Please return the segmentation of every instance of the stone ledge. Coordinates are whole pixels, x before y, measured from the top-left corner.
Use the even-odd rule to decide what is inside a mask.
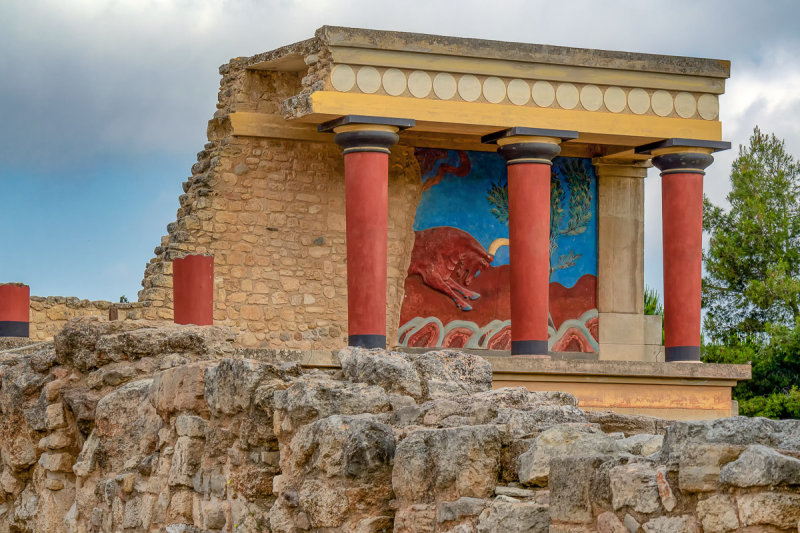
[[[506,357],[487,357],[495,373],[546,375],[624,377],[701,380],[708,381],[739,381],[751,378],[751,365],[746,365],[648,362],[642,361],[616,361],[610,360],[598,361],[576,360],[545,360],[529,358],[504,356]]]

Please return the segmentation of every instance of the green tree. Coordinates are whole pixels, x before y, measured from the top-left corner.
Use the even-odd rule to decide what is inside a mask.
[[[704,259],[706,274],[703,280],[703,304],[707,311],[703,329],[713,342],[734,345],[763,340],[768,324],[793,326],[800,317],[800,167],[786,150],[784,143],[775,136],[763,133],[755,127],[748,146],[741,146],[731,172],[731,191],[727,197],[731,207],[727,210],[714,205],[706,198],[704,202],[704,229],[710,233],[710,244]]]
[[[731,208],[726,210],[704,200],[704,229],[710,233],[709,249],[704,255],[703,304],[707,311],[704,323],[704,334],[711,342],[703,346],[703,360],[709,362],[752,365],[752,379],[738,384],[733,391],[734,398],[740,402],[740,414],[776,418],[800,418],[800,167],[786,150],[783,140],[763,133],[756,126],[748,146],[741,146],[731,172],[731,191],[727,198]]]

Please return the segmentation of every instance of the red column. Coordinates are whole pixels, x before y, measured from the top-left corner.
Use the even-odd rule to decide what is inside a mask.
[[[702,233],[703,187],[704,170],[713,160],[709,150],[691,151],[678,151],[671,147],[665,154],[653,149],[653,164],[662,171],[662,211],[665,332],[665,361],[670,362],[683,361],[700,362],[701,330]]]
[[[548,327],[550,262],[549,251],[550,216],[550,165],[543,163],[523,163],[508,165],[508,184],[510,263],[512,354],[544,355],[548,353]]]
[[[213,256],[205,255],[189,255],[173,260],[174,323],[179,324],[213,325]]]
[[[10,283],[6,284],[0,284],[0,337],[29,337],[30,307],[30,290],[29,286],[18,283]]]
[[[675,173],[662,176],[663,265],[665,322],[665,346],[670,355],[669,360],[699,360],[700,355],[702,248],[703,174],[691,174]],[[685,352],[684,356],[675,352]]]
[[[508,183],[511,322],[511,355],[531,356],[549,358],[548,346],[550,255],[550,191],[552,159],[560,152],[561,140],[577,138],[577,132],[516,127],[485,136],[483,143],[498,143],[498,153],[507,161]]]
[[[388,154],[380,152],[363,152],[357,151],[344,154],[346,201],[346,230],[349,344],[355,346],[386,348],[387,231],[388,217]]]
[[[415,120],[354,115],[347,115],[320,125],[317,129],[322,132],[335,132],[334,141],[343,148],[345,175],[348,312],[348,345],[367,348],[386,348],[386,322],[388,194],[388,160],[390,149],[399,139],[398,131],[415,125]]]

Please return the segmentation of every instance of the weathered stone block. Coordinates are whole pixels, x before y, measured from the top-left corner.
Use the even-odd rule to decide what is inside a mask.
[[[682,453],[678,457],[678,478],[680,490],[686,492],[706,492],[715,490],[719,485],[719,476],[722,465],[736,459],[743,449],[742,446],[723,444],[697,444],[691,447],[687,446],[681,449]]]
[[[181,485],[189,487],[193,486],[192,479],[199,467],[203,451],[203,441],[198,439],[194,439],[190,437],[182,436],[177,439],[175,446],[168,481],[169,486]]]
[[[657,511],[660,507],[660,499],[656,479],[656,471],[650,464],[638,463],[631,463],[614,467],[609,473],[612,496],[612,503],[615,511],[627,506],[638,512],[647,514]]]
[[[535,440],[530,449],[519,457],[517,462],[520,482],[533,485],[547,485],[550,467],[550,460],[554,457],[569,455],[611,455],[619,452],[619,445],[616,440],[603,433],[597,425],[592,424],[570,423],[555,426],[542,432]]]
[[[550,490],[550,515],[553,520],[572,523],[589,523],[593,521],[591,488],[594,475],[599,465],[607,460],[610,456],[579,456],[575,457],[553,457],[550,462],[549,481],[548,485]]]
[[[509,533],[538,532],[548,531],[550,524],[550,518],[547,506],[534,502],[518,501],[505,497],[498,497],[480,514],[477,525],[477,533],[492,533],[501,531]]]
[[[206,433],[207,423],[204,419],[198,416],[190,415],[180,415],[175,420],[175,429],[178,436],[185,436],[190,437],[205,438]]]
[[[800,460],[782,454],[772,449],[762,445],[753,445],[746,448],[736,460],[727,464],[721,469],[719,478],[722,483],[739,487],[746,487],[776,485],[781,484],[800,485]]]
[[[771,492],[738,495],[737,499],[742,526],[759,525],[771,525],[781,528],[794,528],[800,518],[800,494]]]
[[[660,517],[654,518],[645,523],[641,526],[645,533],[700,533],[700,529],[699,525],[693,516],[689,515],[683,515],[672,517]]]
[[[46,452],[41,455],[38,462],[44,469],[55,472],[71,472],[74,459],[69,453],[60,453]]]
[[[164,370],[154,376],[150,399],[157,411],[163,416],[167,416],[171,413],[185,411],[202,412],[208,409],[204,399],[204,383],[203,378],[204,370],[208,363],[194,363],[196,364],[183,365]]]
[[[487,498],[491,496],[499,473],[499,459],[501,443],[500,432],[495,426],[480,425],[441,429],[421,430],[414,431],[398,444],[392,476],[392,486],[398,499],[406,502],[425,501],[432,499],[453,501],[461,497]]]
[[[697,515],[701,522],[705,533],[725,533],[739,528],[739,522],[735,503],[730,496],[723,494],[715,494],[706,499],[698,501],[697,506]]]
[[[597,530],[598,533],[630,533],[628,528],[624,525],[614,513],[607,511],[598,516],[596,524]]]

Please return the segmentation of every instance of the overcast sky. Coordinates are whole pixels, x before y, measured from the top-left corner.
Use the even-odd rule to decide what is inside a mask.
[[[247,56],[311,37],[317,27],[327,24],[592,48],[731,59],[731,78],[720,101],[724,138],[734,143],[734,150],[719,155],[706,177],[706,192],[717,204],[725,199],[731,162],[740,143],[746,143],[754,124],[785,139],[790,152],[800,157],[800,1],[675,1],[664,2],[558,1],[326,1],[189,1],[121,0],[105,2],[85,0],[56,1],[4,0],[0,5],[0,215],[3,244],[0,248],[0,281],[22,281],[31,285],[33,294],[116,300],[122,294],[135,301],[144,269],[168,223],[175,218],[181,186],[205,141],[206,123],[215,110],[220,65],[237,56]],[[646,185],[646,283],[661,289],[660,179],[652,169]]]

